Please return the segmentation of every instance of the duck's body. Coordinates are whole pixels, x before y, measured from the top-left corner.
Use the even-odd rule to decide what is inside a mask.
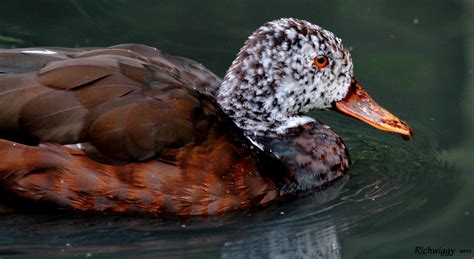
[[[290,108],[286,107],[275,96],[274,103],[278,109],[270,107],[266,116],[267,104],[249,103],[249,93],[242,94],[243,99],[225,91],[236,91],[238,80],[249,84],[249,77],[239,70],[237,59],[222,84],[218,77],[197,62],[165,54],[151,47],[127,44],[103,49],[65,49],[53,48],[0,50],[0,139],[0,175],[0,188],[21,198],[62,207],[84,210],[128,212],[137,211],[183,215],[209,215],[266,204],[302,191],[313,190],[342,176],[350,164],[347,151],[341,139],[330,129],[317,121],[294,115],[292,109],[296,109],[299,99],[295,98]],[[312,107],[305,90],[299,105],[302,111]],[[317,104],[347,95],[335,89],[331,95]],[[280,78],[272,77],[272,83],[286,82],[280,72]],[[269,78],[259,72],[252,74],[256,79]],[[281,114],[282,110],[288,113],[288,120]],[[242,114],[250,116],[249,120],[243,120]],[[269,91],[278,92],[273,84]],[[247,62],[247,66],[263,67]],[[243,85],[240,91],[247,89],[248,85]],[[262,92],[254,94],[260,99]]]
[[[0,76],[0,128],[4,138],[15,136],[17,141],[52,143],[33,147],[6,141],[0,141],[1,170],[3,187],[25,198],[83,210],[134,211],[160,212],[184,215],[208,215],[265,204],[284,194],[280,189],[286,169],[276,166],[270,167],[270,160],[276,161],[253,146],[231,122],[220,111],[212,100],[214,91],[221,82],[216,76],[196,62],[163,54],[154,48],[138,45],[122,45],[98,50],[59,49],[32,49],[6,50],[0,53],[0,59],[4,62]],[[336,153],[324,156],[334,162],[321,169],[321,181],[314,186],[320,186],[342,175],[348,165],[347,154],[342,143],[331,130],[314,123],[314,131],[328,139],[320,141],[321,146],[338,148]],[[18,59],[26,57],[30,64],[16,63]],[[288,141],[280,139],[282,149]],[[60,146],[77,143],[82,146]],[[303,141],[305,136],[295,132]]]

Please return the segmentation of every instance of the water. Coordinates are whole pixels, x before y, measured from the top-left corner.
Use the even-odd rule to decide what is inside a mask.
[[[0,256],[57,256],[62,255],[86,257],[135,256],[160,256],[235,257],[241,255],[248,257],[283,257],[376,258],[431,257],[414,254],[417,246],[457,249],[455,256],[471,259],[474,254],[474,122],[474,0],[443,1],[311,1],[307,0],[291,1],[109,1],[105,0],[83,1],[21,1],[3,0],[0,4],[0,47],[55,46],[105,46],[128,42],[148,44],[175,54],[197,59],[220,75],[224,73],[246,37],[264,22],[281,17],[295,17],[309,20],[335,32],[352,51],[356,76],[370,94],[385,107],[410,123],[414,129],[416,139],[407,143],[397,136],[378,131],[334,112],[315,112],[311,114],[332,127],[342,136],[349,147],[353,164],[347,177],[328,190],[284,205],[272,206],[264,210],[209,219],[161,219],[137,215],[129,216],[60,213],[0,214]],[[459,249],[471,249],[471,254],[461,254]]]

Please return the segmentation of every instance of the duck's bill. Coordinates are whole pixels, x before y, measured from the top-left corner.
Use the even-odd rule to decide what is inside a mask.
[[[345,114],[360,120],[374,127],[384,131],[398,133],[406,139],[412,139],[413,133],[409,125],[383,108],[370,97],[354,79],[346,97],[342,100],[335,103],[335,108],[339,111]]]

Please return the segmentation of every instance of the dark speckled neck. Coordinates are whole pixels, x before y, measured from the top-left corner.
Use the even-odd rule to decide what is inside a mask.
[[[264,151],[270,154],[277,161],[266,170],[275,179],[281,195],[300,191],[305,191],[322,187],[326,184],[343,176],[350,164],[349,155],[345,145],[340,137],[327,126],[317,121],[316,121],[294,128],[286,134],[272,137],[258,137],[257,140],[264,147]],[[286,168],[285,173],[280,175],[282,165]]]

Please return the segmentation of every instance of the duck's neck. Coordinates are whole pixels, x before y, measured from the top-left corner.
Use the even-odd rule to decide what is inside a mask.
[[[295,71],[296,69],[287,65],[293,63],[287,60],[290,55],[282,53],[292,51],[284,44],[275,45],[275,38],[254,38],[250,37],[227,72],[221,85],[217,92],[217,101],[226,114],[233,119],[236,125],[248,133],[256,135],[266,135],[274,133],[280,134],[293,127],[312,121],[309,117],[297,115],[303,111],[304,101],[297,98],[303,95],[298,93],[304,89],[294,86],[302,83],[297,81],[301,78]]]
[[[218,92],[218,101],[221,107],[228,116],[232,118],[236,125],[245,131],[257,135],[264,135],[270,133],[283,133],[288,128],[294,127],[311,121],[308,117],[300,116],[296,116],[298,107],[294,106],[281,105],[284,101],[288,104],[295,101],[286,96],[290,96],[290,91],[294,91],[290,85],[290,81],[280,76],[269,78],[264,74],[260,74],[255,70],[242,71],[243,67],[239,66],[230,69],[234,69],[233,73],[228,73],[221,85]],[[281,91],[276,96],[273,87],[277,86],[288,89],[288,95]],[[288,83],[288,87],[284,86]]]

